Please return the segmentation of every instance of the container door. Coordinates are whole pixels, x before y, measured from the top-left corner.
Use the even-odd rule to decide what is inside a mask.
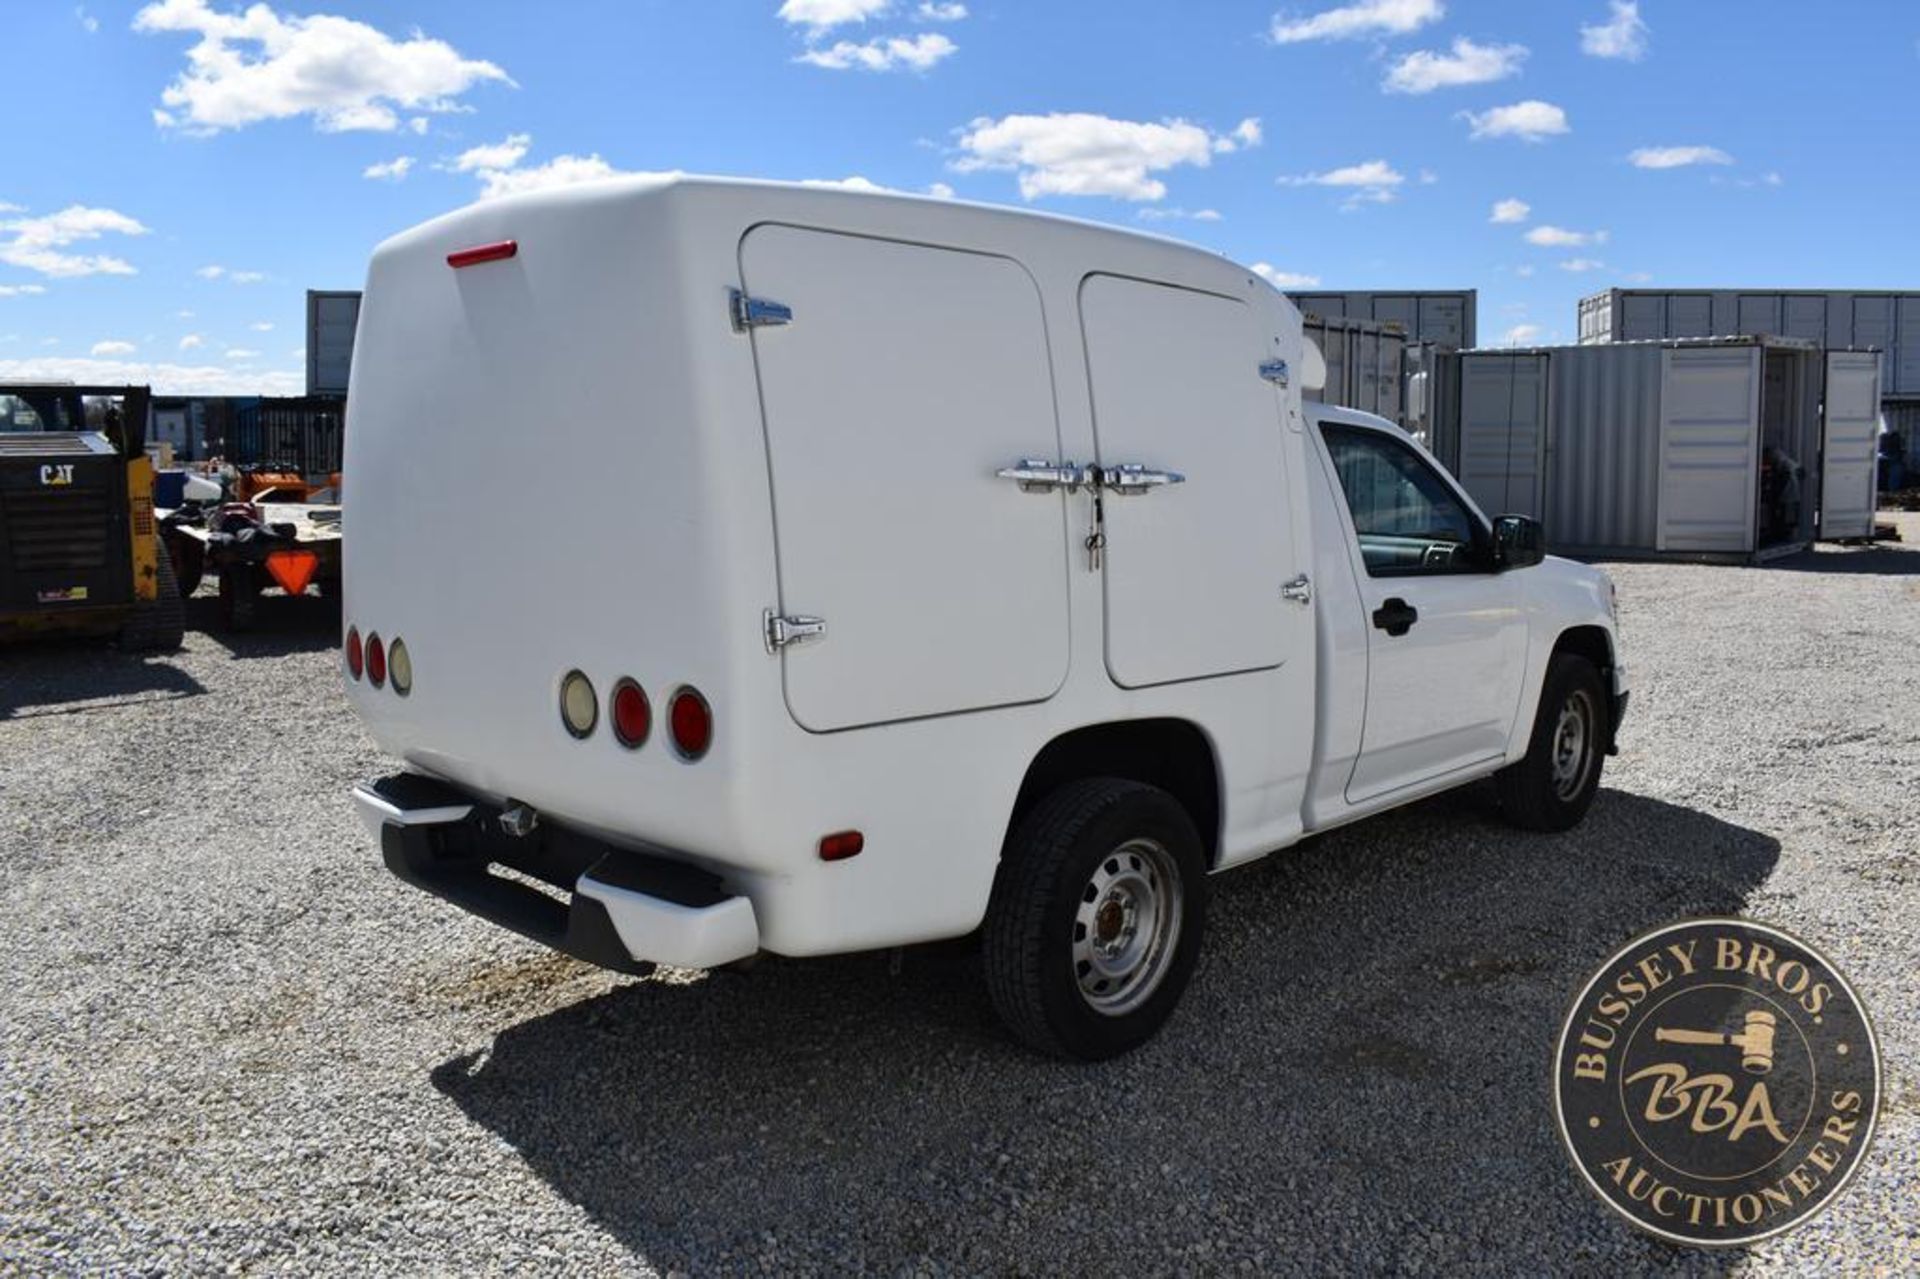
[[[1755,346],[1666,349],[1662,354],[1657,549],[1670,551],[1747,552],[1754,548],[1761,349]]]
[[[1099,463],[1104,469],[1129,464],[1181,474],[1185,480],[1126,497],[1110,492],[1103,497],[1107,665],[1113,681],[1130,688],[1267,668],[1309,651],[1311,611],[1282,600],[1279,586],[1307,569],[1292,541],[1282,394],[1257,373],[1270,337],[1250,307],[1239,299],[1108,275],[1091,275],[1083,282],[1080,297]]]
[[[1546,431],[1547,356],[1533,354],[1508,356],[1476,356],[1463,361],[1458,477],[1486,515],[1523,514],[1539,518],[1543,510],[1544,450]]]
[[[995,472],[1024,458],[1058,459],[1060,446],[1041,300],[1027,271],[1007,258],[782,226],[762,226],[744,236],[739,254],[747,292],[792,308],[791,323],[751,330],[763,404],[777,542],[781,613],[823,618],[825,635],[781,649],[788,707],[799,724],[816,731],[1046,699],[1064,682],[1068,658],[1065,497],[1024,491]]]
[[[1876,501],[1876,476],[1878,435],[1880,358],[1874,353],[1830,352],[1826,357],[1819,537],[1829,540],[1871,536]]]

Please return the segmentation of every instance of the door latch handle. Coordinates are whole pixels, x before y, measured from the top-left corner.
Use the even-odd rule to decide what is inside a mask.
[[[1186,478],[1182,473],[1146,467],[1140,464],[1121,464],[1116,466],[1101,468],[1095,482],[1117,495],[1130,496],[1142,494],[1155,488],[1184,483]]]
[[[1418,610],[1399,597],[1392,597],[1385,600],[1380,607],[1372,613],[1373,625],[1393,637],[1404,636],[1418,620]]]
[[[1301,574],[1280,586],[1280,594],[1283,599],[1303,605],[1311,604],[1312,590],[1310,578],[1305,574]]]
[[[1071,491],[1088,481],[1087,469],[1071,461],[1057,463],[1045,459],[1025,458],[1013,466],[1001,468],[995,472],[997,478],[1015,481],[1023,492],[1047,493],[1059,488],[1065,488]]]

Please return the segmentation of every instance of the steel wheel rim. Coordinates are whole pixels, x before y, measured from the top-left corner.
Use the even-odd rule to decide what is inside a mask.
[[[1552,779],[1556,795],[1563,801],[1572,799],[1584,786],[1590,766],[1596,719],[1592,698],[1585,690],[1575,690],[1563,704],[1550,742]]]
[[[1119,1017],[1140,1007],[1158,990],[1171,966],[1181,927],[1183,888],[1175,859],[1163,845],[1143,837],[1126,841],[1100,861],[1084,885],[1073,919],[1072,963],[1080,995],[1097,1013]]]

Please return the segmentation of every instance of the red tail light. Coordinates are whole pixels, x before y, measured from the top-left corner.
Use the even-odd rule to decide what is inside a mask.
[[[387,674],[387,667],[385,646],[377,634],[369,637],[366,644],[365,662],[367,677],[370,683],[377,688],[384,684]]]
[[[818,853],[821,860],[832,861],[843,860],[859,854],[864,849],[864,837],[862,832],[855,830],[835,833],[823,837],[819,842]]]
[[[612,694],[611,711],[616,739],[628,749],[636,749],[643,745],[649,736],[651,724],[651,708],[645,693],[637,683],[630,679],[623,679],[616,684]]]
[[[674,693],[669,705],[669,719],[670,731],[676,750],[685,760],[697,760],[706,754],[711,744],[713,729],[711,709],[703,696],[693,687],[683,687]]]
[[[355,680],[361,679],[363,671],[363,650],[361,637],[356,627],[350,626],[345,639],[345,656],[348,669]]]
[[[447,254],[447,261],[450,266],[457,269],[481,263],[512,258],[517,255],[517,241],[509,239],[470,247]]]

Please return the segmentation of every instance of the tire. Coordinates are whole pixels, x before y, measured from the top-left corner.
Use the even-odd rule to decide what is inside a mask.
[[[198,590],[204,575],[205,548],[197,539],[181,534],[168,537],[165,544],[172,561],[172,567],[180,596],[183,600],[191,598]]]
[[[156,597],[139,605],[119,632],[118,643],[124,651],[172,652],[180,648],[184,638],[185,610],[167,547],[162,543],[157,546],[156,571]]]
[[[1549,663],[1527,753],[1522,759],[1496,773],[1495,781],[1504,815],[1513,825],[1535,831],[1558,832],[1570,829],[1584,818],[1598,789],[1610,726],[1607,721],[1610,711],[1598,671],[1587,659],[1571,654],[1556,654]]]
[[[231,563],[219,569],[219,599],[221,620],[225,630],[236,633],[250,630],[253,626],[260,587],[257,577],[249,564]]]
[[[1190,979],[1202,943],[1208,871],[1199,836],[1184,808],[1163,790],[1124,779],[1096,778],[1069,783],[1049,795],[1023,817],[1004,850],[984,926],[983,955],[987,986],[997,1012],[1016,1039],[1045,1054],[1088,1061],[1112,1058],[1150,1039],[1168,1019]]]

